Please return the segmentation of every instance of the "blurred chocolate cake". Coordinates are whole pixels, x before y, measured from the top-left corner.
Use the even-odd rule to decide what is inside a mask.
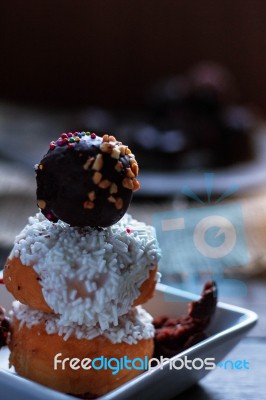
[[[255,129],[255,118],[251,110],[239,103],[237,93],[235,81],[231,74],[223,67],[214,63],[200,63],[184,75],[168,78],[154,84],[149,93],[147,102],[149,111],[148,115],[136,122],[129,123],[123,127],[125,133],[130,144],[134,148],[136,157],[142,158],[143,169],[151,170],[170,170],[201,168],[221,168],[248,161],[254,157],[254,149],[252,135]]]

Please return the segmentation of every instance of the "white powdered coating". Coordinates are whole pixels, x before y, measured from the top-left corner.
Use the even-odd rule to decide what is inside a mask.
[[[100,335],[102,335],[108,339],[113,343],[118,343],[125,342],[129,344],[136,344],[139,340],[153,338],[155,330],[152,321],[151,315],[144,310],[140,305],[132,309],[126,314],[118,318],[118,326],[110,325],[107,330],[102,330],[98,323],[94,327],[85,325],[78,325],[77,323],[73,322],[68,325],[62,325],[59,317],[53,314],[49,314],[38,310],[34,310],[25,305],[15,301],[13,304],[13,316],[20,321],[20,329],[25,323],[28,328],[41,323],[45,323],[45,327],[47,334],[57,334],[64,337],[62,339],[67,340],[70,336],[74,336],[78,339],[92,339]]]
[[[136,220],[127,214],[116,224],[110,227],[99,230],[94,228],[74,228],[63,222],[51,223],[39,212],[35,217],[29,217],[29,223],[16,238],[14,246],[9,258],[20,257],[22,264],[26,266],[33,265],[34,270],[40,275],[44,299],[54,312],[59,315],[60,324],[66,326],[73,323],[92,325],[98,324],[102,330],[106,330],[112,325],[117,325],[119,316],[126,314],[140,293],[139,289],[143,282],[148,278],[150,270],[155,268],[158,262],[160,254],[154,228]]]

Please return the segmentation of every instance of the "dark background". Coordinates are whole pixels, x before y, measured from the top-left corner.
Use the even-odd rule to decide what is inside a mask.
[[[198,61],[211,60],[221,63],[230,70],[237,79],[241,100],[256,105],[260,111],[266,112],[265,74],[266,70],[266,2],[262,0],[75,0],[0,0],[0,99],[4,100],[52,106],[77,106],[85,104],[116,108],[135,107],[142,107],[144,103],[143,94],[152,82],[166,75],[184,72]]]

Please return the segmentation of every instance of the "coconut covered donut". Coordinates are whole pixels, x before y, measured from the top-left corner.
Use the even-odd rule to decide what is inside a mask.
[[[158,276],[157,265],[160,254],[153,227],[137,221],[127,214],[116,224],[111,227],[101,229],[88,227],[78,229],[59,221],[55,224],[48,220],[39,212],[35,217],[30,217],[28,224],[16,238],[14,246],[4,268],[4,279],[7,289],[13,294],[16,299],[29,306],[43,311],[59,314],[61,323],[75,322],[82,324],[94,325],[99,323],[102,329],[107,329],[111,323],[117,325],[119,316],[126,314],[131,307],[146,302],[153,294]]]
[[[139,306],[132,310],[125,316],[119,318],[119,326],[113,326],[103,332],[99,325],[91,327],[74,323],[68,326],[62,326],[57,316],[33,310],[15,301],[12,328],[12,337],[10,345],[11,353],[10,362],[21,376],[60,391],[77,395],[89,394],[96,396],[102,395],[140,374],[144,369],[144,364],[138,362],[136,368],[129,369],[124,367],[117,369],[117,363],[105,368],[98,368],[105,359],[115,358],[119,360],[126,356],[129,361],[135,358],[143,360],[150,358],[153,352],[153,346],[154,329],[151,316]],[[90,370],[83,368],[81,362],[89,358],[91,362],[87,361],[87,367],[91,366]],[[64,370],[62,361],[68,358],[64,365]],[[97,363],[93,363],[94,358],[98,358]],[[72,359],[76,360],[70,365]],[[94,364],[98,369],[93,368]]]

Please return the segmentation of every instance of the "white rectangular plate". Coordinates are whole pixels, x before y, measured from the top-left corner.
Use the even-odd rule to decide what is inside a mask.
[[[257,321],[257,316],[254,312],[241,308],[221,303],[218,303],[216,314],[211,324],[207,330],[209,337],[201,342],[171,359],[187,357],[190,361],[196,358],[215,358],[216,364],[234,347],[241,338]],[[158,367],[150,372],[145,372],[117,389],[97,399],[106,400],[126,400],[140,398],[147,400],[169,399],[177,395],[204,377],[211,370],[201,369],[191,369],[183,368],[178,370],[169,368],[169,362],[166,361],[163,368]],[[0,352],[0,378],[1,398],[8,400],[13,400],[17,398],[27,398],[27,400],[73,400],[73,397],[60,393],[18,376],[15,372],[8,370],[8,348],[3,348]],[[172,318],[187,314],[187,303],[198,298],[198,296],[158,283],[155,297],[144,306],[154,317],[165,314]],[[0,301],[6,308],[10,308],[11,296],[8,295],[1,284],[0,293]]]

